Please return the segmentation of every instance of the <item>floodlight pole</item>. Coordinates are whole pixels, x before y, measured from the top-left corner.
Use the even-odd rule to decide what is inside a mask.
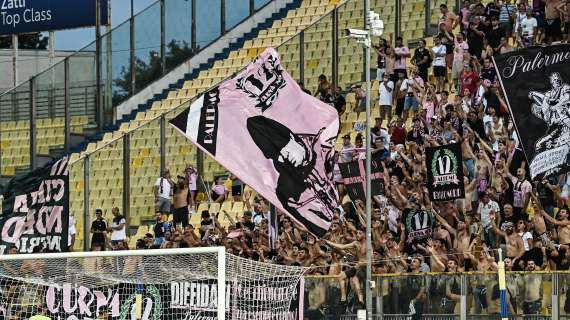
[[[371,192],[371,140],[371,100],[370,67],[370,52],[371,40],[370,31],[371,25],[367,18],[370,11],[370,5],[369,0],[364,0],[365,29],[368,33],[365,48],[365,57],[364,61],[366,86],[366,161],[365,165],[366,181],[366,197],[365,201],[366,215],[366,280],[365,288],[366,306],[366,316],[368,320],[372,320],[372,266],[371,211],[371,203],[372,199]]]

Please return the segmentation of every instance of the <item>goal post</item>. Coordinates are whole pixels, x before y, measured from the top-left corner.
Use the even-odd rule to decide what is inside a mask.
[[[302,291],[299,295],[299,281],[307,268],[286,266],[258,262],[227,254],[224,247],[166,249],[9,255],[0,255],[0,319],[115,319],[119,320],[200,319],[284,319],[299,318],[293,313],[302,312]],[[300,302],[295,311],[291,304],[293,300]]]

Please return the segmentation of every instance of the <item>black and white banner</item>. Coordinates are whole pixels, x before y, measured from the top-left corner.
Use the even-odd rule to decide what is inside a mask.
[[[435,222],[434,217],[431,211],[424,210],[420,209],[413,209],[407,208],[403,210],[404,223],[406,230],[406,239],[407,243],[414,243],[423,242],[432,237],[434,224]]]
[[[68,158],[64,158],[51,165],[38,169],[24,176],[13,178],[5,189],[2,214],[0,218],[0,254],[4,253],[7,248],[16,246],[19,253],[32,253],[37,246],[50,252],[60,252],[67,251],[69,216],[69,197]]]
[[[233,319],[285,319],[296,320],[303,319],[304,301],[304,280],[302,277],[293,290],[285,286],[275,287],[271,281],[242,281],[238,283],[227,282],[225,299],[226,303],[226,317]],[[203,320],[216,319],[217,313],[217,281],[187,281],[171,282],[168,305],[170,314],[180,315],[172,319],[199,319]],[[283,301],[290,299],[291,302],[287,310],[278,307]]]
[[[540,179],[570,171],[570,43],[543,47],[533,47],[520,50],[494,57],[495,66],[513,118],[524,148],[525,153],[530,164],[530,174],[533,179]]]
[[[366,193],[365,194],[366,186],[366,179],[365,160],[359,160],[345,163],[338,163],[343,180],[343,184],[346,186],[348,195],[352,201],[360,200],[365,201]],[[382,169],[381,165],[372,159],[371,164],[371,184],[372,196],[379,195],[384,193],[384,183]]]
[[[463,168],[461,146],[459,143],[426,148],[427,187],[429,191],[429,196],[432,201],[445,201],[457,199],[465,197],[464,183],[463,178]]]
[[[39,309],[33,304],[22,315],[22,319],[40,315],[55,319],[98,319],[121,320],[133,319],[150,320],[206,320],[217,319],[218,300],[217,285],[215,280],[176,281],[168,283],[148,284],[139,284],[125,283],[90,286],[85,283],[31,284],[15,280],[11,277],[0,277],[0,289],[13,288],[15,294],[0,302],[0,319],[8,318],[12,314],[21,313],[20,307],[29,301],[30,297],[20,293],[20,287],[29,290],[33,285],[35,303],[43,308]],[[265,282],[237,284],[227,281],[225,297],[226,319],[285,319],[296,320],[303,319],[304,283],[302,277],[293,293],[289,288],[272,286]],[[281,310],[276,306],[291,298],[290,308]]]

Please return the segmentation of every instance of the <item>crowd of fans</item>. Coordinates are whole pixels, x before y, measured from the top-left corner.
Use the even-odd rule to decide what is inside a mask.
[[[464,1],[458,16],[442,4],[438,32],[430,49],[422,39],[413,51],[404,45],[404,38],[380,39],[374,47],[377,54],[377,106],[380,115],[372,129],[372,158],[382,165],[384,188],[381,194],[374,195],[372,219],[373,273],[414,273],[429,272],[496,271],[501,248],[507,270],[567,270],[570,264],[570,218],[568,206],[570,179],[567,175],[551,177],[542,181],[531,181],[521,144],[513,125],[491,61],[491,56],[534,45],[570,40],[570,1],[556,0],[516,1],[504,0],[483,5],[480,1]],[[156,220],[150,232],[136,242],[136,249],[223,245],[233,254],[265,262],[312,267],[311,273],[339,276],[340,281],[340,303],[346,302],[349,289],[355,294],[357,303],[364,303],[362,281],[365,275],[365,215],[363,202],[349,202],[337,168],[336,183],[342,204],[338,208],[329,231],[323,239],[317,239],[277,210],[272,220],[269,203],[234,177],[217,178],[204,201],[222,203],[231,197],[244,203],[244,212],[237,216],[223,210],[214,214],[207,211],[197,212],[198,172],[190,165],[173,180],[168,170],[155,182]],[[425,157],[425,148],[454,142],[461,143],[466,198],[454,201],[431,202],[427,195]],[[128,249],[125,221],[116,208],[112,223],[107,223],[98,210],[91,228],[93,250]],[[345,112],[362,112],[367,93],[361,86],[352,86],[349,91],[356,101],[352,106],[339,87],[333,87],[322,74],[315,96],[337,108],[340,117]],[[338,163],[364,159],[364,125],[355,124],[357,135],[343,134]],[[535,286],[524,285],[542,280],[520,278],[518,287],[512,287],[508,296],[522,296],[518,310],[528,314],[540,312],[541,307]],[[420,215],[433,229],[426,237],[410,239],[405,226],[410,215]],[[423,309],[427,285],[411,281],[406,292],[416,309]],[[443,285],[442,301],[447,299],[450,313],[458,303],[458,286],[446,281]],[[189,215],[201,215],[199,226],[189,224]],[[390,303],[396,313],[410,310],[397,310],[401,304]],[[479,308],[492,308],[478,298]],[[509,302],[509,308],[516,310],[516,303]],[[397,298],[387,294],[386,301]]]

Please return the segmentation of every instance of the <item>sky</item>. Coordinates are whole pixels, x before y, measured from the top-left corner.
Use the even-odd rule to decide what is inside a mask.
[[[82,48],[94,41],[95,37],[95,28],[84,28],[82,29],[78,29],[55,32],[55,46],[56,50],[70,50],[74,51]],[[111,17],[112,27],[117,26],[129,18],[130,14],[130,0],[112,0],[111,7]],[[158,0],[134,0],[134,4],[135,14],[157,1]]]

